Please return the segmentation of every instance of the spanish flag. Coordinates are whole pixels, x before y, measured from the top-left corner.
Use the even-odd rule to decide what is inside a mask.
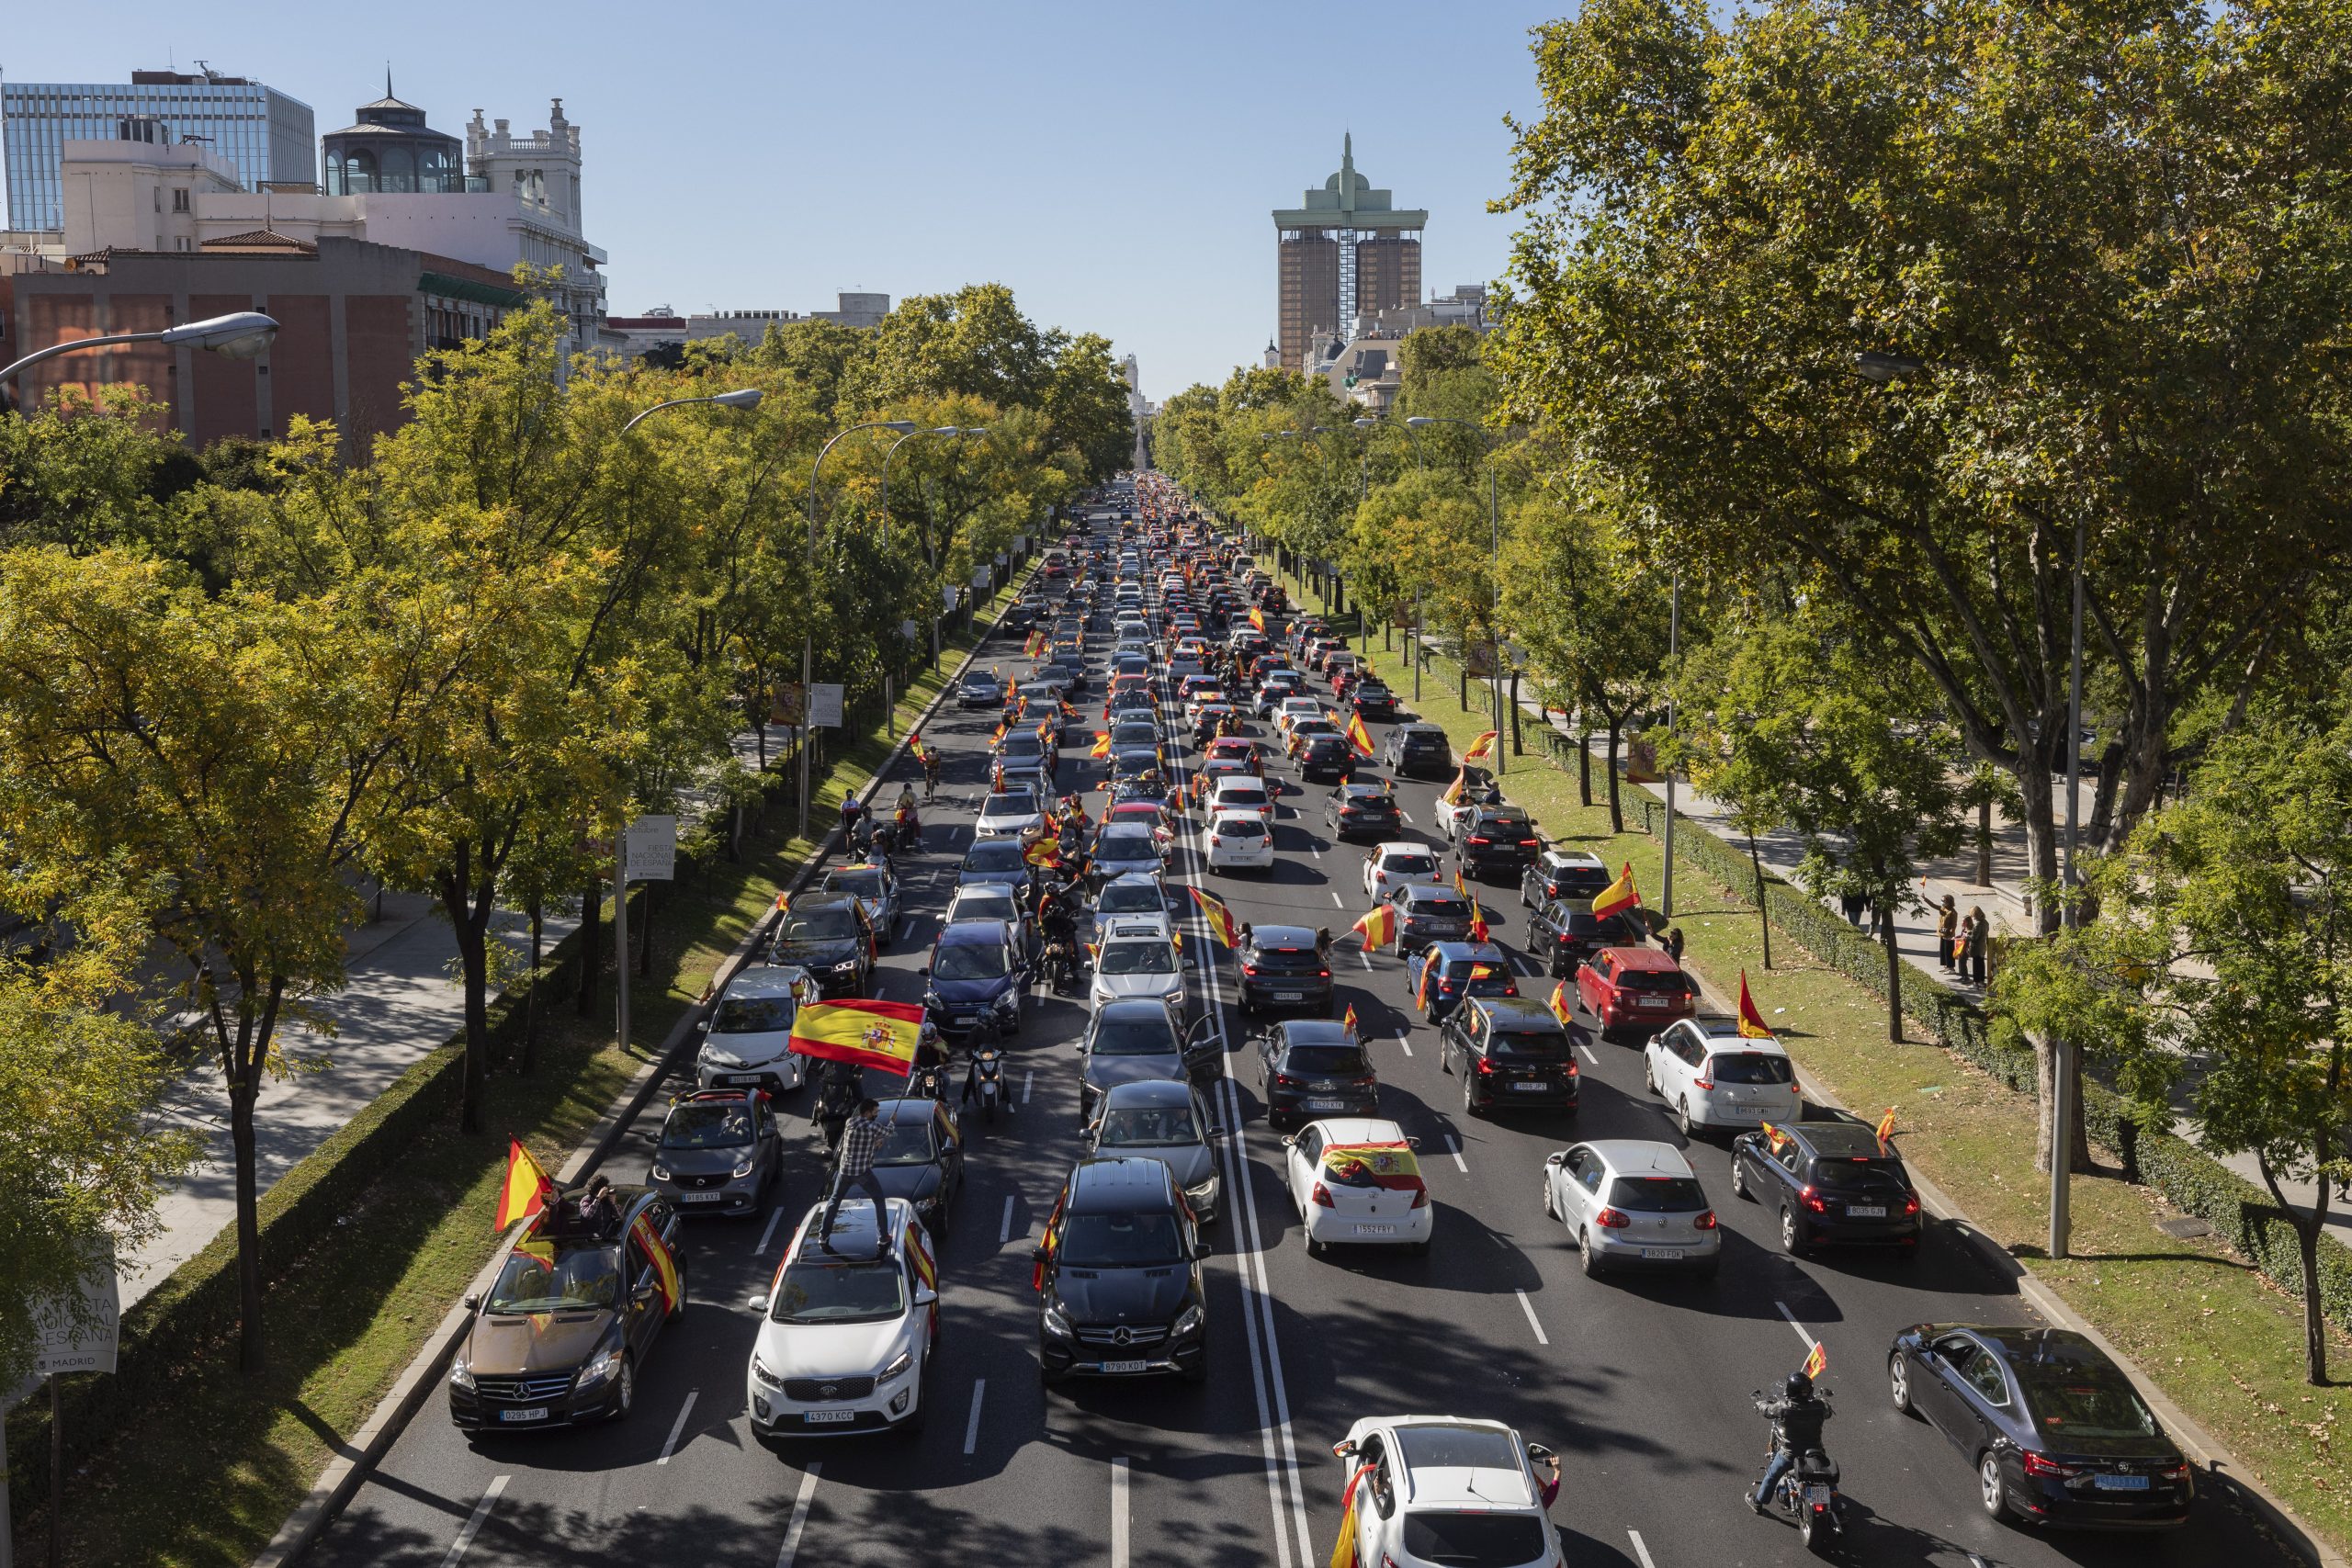
[[[1080,716],[1080,709],[1065,697],[1058,699],[1058,706],[1064,717],[1075,719]]]
[[[646,1213],[640,1213],[630,1226],[631,1235],[653,1267],[657,1286],[662,1296],[665,1314],[675,1311],[681,1292],[674,1257]]]
[[[787,1049],[803,1055],[876,1067],[908,1077],[920,1037],[925,1010],[917,1004],[854,998],[835,1002],[813,1002],[801,1006],[794,1020]]]
[[[1416,1008],[1426,1012],[1428,995],[1431,977],[1438,966],[1435,955],[1432,952],[1425,955],[1414,999]]]
[[[1187,889],[1193,898],[1212,933],[1221,946],[1230,949],[1238,945],[1238,928],[1229,911],[1221,900],[1196,886]]]
[[[1252,627],[1263,633],[1265,627],[1265,622],[1262,611],[1253,607],[1250,613],[1250,620]]]
[[[1057,843],[1053,839],[1042,837],[1024,847],[1023,859],[1027,864],[1045,869],[1059,870],[1063,863]]]
[[[1603,918],[1626,908],[1640,906],[1640,899],[1629,862],[1623,863],[1620,876],[1593,899],[1590,911],[1597,918]]]
[[[1464,751],[1461,758],[1464,763],[1489,758],[1493,755],[1498,733],[1493,729],[1482,733],[1475,739],[1470,747]]]
[[[1773,1032],[1762,1019],[1749,991],[1743,969],[1739,975],[1739,989],[1737,1000],[1737,1034],[1742,1038],[1770,1039],[1774,1037]]]
[[[1009,728],[1009,721],[1001,720],[989,736],[989,743],[992,747],[1002,740]]]
[[[1352,1035],[1358,1032],[1359,1027],[1358,1015],[1351,1002],[1347,1009],[1343,1021],[1343,1026],[1347,1032]]]
[[[921,1231],[910,1230],[908,1239],[909,1259],[922,1286],[936,1292],[936,1266],[935,1261],[921,1239]]]
[[[1360,714],[1351,716],[1346,728],[1346,736],[1361,756],[1369,758],[1374,755],[1374,748],[1362,717]]]
[[[1574,1003],[1569,999],[1565,980],[1555,983],[1555,988],[1549,998],[1549,1008],[1555,1019],[1565,1026],[1572,1026],[1574,1020]]]
[[[1466,777],[1466,771],[1458,770],[1456,778],[1440,796],[1442,802],[1448,805],[1459,804],[1463,796]]]
[[[1109,731],[1099,731],[1089,753],[1091,759],[1103,759],[1109,757],[1111,752],[1111,739]]]
[[[1801,1370],[1808,1378],[1818,1379],[1826,1370],[1827,1360],[1825,1343],[1815,1340]]]
[[[1883,1145],[1888,1143],[1894,1126],[1895,1117],[1895,1109],[1890,1106],[1876,1126],[1876,1137]]]
[[[1481,942],[1490,940],[1490,927],[1476,897],[1471,896],[1473,914],[1469,929],[1469,933],[1472,941]]]
[[[502,1233],[516,1220],[528,1218],[540,1213],[554,1196],[554,1184],[520,1142],[510,1138],[509,1166],[498,1202],[493,1229]]]
[[[1034,731],[1041,742],[1050,744],[1054,731],[1054,725],[1051,719],[1042,720]]]
[[[1362,937],[1363,950],[1368,953],[1394,942],[1398,926],[1397,913],[1392,906],[1383,903],[1353,923],[1351,930]]]

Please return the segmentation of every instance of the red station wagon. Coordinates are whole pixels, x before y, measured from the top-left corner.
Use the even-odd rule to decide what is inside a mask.
[[[1577,973],[1578,997],[1604,1032],[1638,1026],[1651,1033],[1679,1019],[1692,1016],[1696,1010],[1696,986],[1671,958],[1660,950],[1645,947],[1609,946],[1599,950]]]

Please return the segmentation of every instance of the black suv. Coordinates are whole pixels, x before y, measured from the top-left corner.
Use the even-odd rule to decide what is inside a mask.
[[[1464,877],[1482,877],[1498,869],[1514,874],[1539,859],[1541,840],[1532,822],[1521,808],[1507,805],[1478,808],[1461,823],[1456,838],[1457,858]]]
[[[1382,782],[1354,783],[1340,784],[1328,799],[1324,812],[1325,824],[1336,839],[1344,840],[1354,834],[1370,834],[1379,842],[1396,837],[1402,826],[1400,810],[1393,792]]]
[[[1279,1132],[1322,1116],[1374,1116],[1378,1114],[1378,1085],[1374,1067],[1354,1033],[1341,1021],[1319,1019],[1293,1021],[1277,1024],[1253,1043],[1259,1059],[1260,1085],[1270,1125]]]
[[[1732,1145],[1732,1190],[1736,1195],[1780,1212],[1782,1246],[1793,1255],[1816,1243],[1894,1245],[1906,1258],[1916,1255],[1922,1232],[1920,1204],[1901,1159],[1862,1122],[1844,1120],[1794,1122],[1787,1126],[1740,1134]]]
[[[1334,995],[1328,931],[1284,925],[1244,926],[1239,951],[1242,1015],[1248,1019],[1276,1010],[1300,1010],[1315,1016],[1329,1016]]]
[[[1355,715],[1366,720],[1393,721],[1396,713],[1395,695],[1384,682],[1369,679],[1358,682],[1349,694],[1348,703]]]
[[[1172,1373],[1197,1383],[1206,1376],[1205,1293],[1200,1261],[1208,1252],[1170,1166],[1155,1157],[1092,1157],[1078,1163],[1047,1220],[1043,1242],[1033,1253],[1039,1303],[1040,1378],[1049,1386],[1073,1375],[1132,1376]]]
[[[1450,743],[1444,731],[1434,724],[1412,723],[1398,726],[1389,733],[1383,756],[1390,770],[1400,774],[1418,773],[1431,775],[1442,773],[1454,765]]]
[[[1626,914],[1594,917],[1588,897],[1555,899],[1545,902],[1529,916],[1525,951],[1544,957],[1551,976],[1572,979],[1590,955],[1605,946],[1640,946],[1644,933]]]
[[[1521,875],[1521,904],[1530,909],[1555,898],[1588,902],[1607,889],[1615,877],[1595,855],[1582,852],[1544,851]]]
[[[803,967],[817,983],[823,998],[862,998],[870,994],[876,940],[861,902],[854,895],[818,893],[793,897],[781,921],[769,957],[770,964]]]
[[[1301,780],[1312,782],[1319,779],[1343,781],[1352,776],[1357,760],[1355,749],[1343,735],[1316,735],[1308,738],[1298,753],[1297,767]]]
[[[1534,998],[1471,997],[1448,1018],[1440,1030],[1441,1070],[1462,1076],[1464,1110],[1478,1117],[1504,1105],[1576,1111],[1579,1101],[1579,1080],[1571,1032],[1552,1013],[1545,1002]]]

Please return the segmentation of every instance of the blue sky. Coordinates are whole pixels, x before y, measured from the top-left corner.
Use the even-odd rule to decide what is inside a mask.
[[[1536,105],[1527,28],[1566,8],[1485,0],[1407,6],[1391,0],[1001,4],[799,5],[727,0],[413,12],[285,0],[113,0],[96,27],[90,6],[32,0],[12,7],[0,62],[10,81],[126,81],[130,69],[194,62],[262,80],[311,104],[324,133],[380,92],[387,52],[399,96],[426,107],[435,127],[458,134],[476,106],[524,131],[544,126],[550,96],[582,128],[587,234],[610,254],[610,310],[824,309],[841,288],[919,294],[982,279],[1006,282],[1037,321],[1105,334],[1139,359],[1146,393],[1156,399],[1258,357],[1275,324],[1274,240],[1269,213],[1337,169],[1342,130],[1353,130],[1358,168],[1404,206],[1430,209],[1423,281],[1439,288],[1495,277],[1507,257],[1510,220],[1483,211],[1506,185],[1510,140],[1500,118]]]

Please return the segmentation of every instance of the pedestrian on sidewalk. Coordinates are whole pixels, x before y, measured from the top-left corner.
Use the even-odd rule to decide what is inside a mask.
[[[1963,935],[1967,982],[1981,988],[1987,984],[1990,933],[1988,918],[1979,905],[1971,908],[1967,917]]]
[[[1679,926],[1668,928],[1662,939],[1662,945],[1668,956],[1679,966],[1685,944],[1684,933]]]
[[[1860,928],[1867,905],[1866,896],[1858,888],[1850,886],[1839,894],[1839,906],[1844,918],[1852,925]]]
[[[1938,910],[1938,957],[1939,967],[1947,973],[1955,971],[1955,942],[1959,933],[1960,919],[1953,896],[1946,893],[1940,901]]]

